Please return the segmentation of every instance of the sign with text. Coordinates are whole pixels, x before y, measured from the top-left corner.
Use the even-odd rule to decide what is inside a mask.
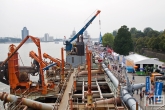
[[[163,83],[161,82],[155,82],[155,101],[160,102],[160,97],[162,93]]]
[[[150,91],[150,76],[146,76],[146,93],[149,93]]]

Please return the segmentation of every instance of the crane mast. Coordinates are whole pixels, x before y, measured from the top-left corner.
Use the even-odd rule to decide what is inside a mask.
[[[72,44],[70,43],[81,35],[83,35],[83,33],[88,27],[91,23],[101,11],[99,9],[94,16],[90,19],[80,31],[69,41],[66,41],[64,45],[66,45],[66,49],[65,47],[66,52],[70,51],[69,52],[72,50]]]

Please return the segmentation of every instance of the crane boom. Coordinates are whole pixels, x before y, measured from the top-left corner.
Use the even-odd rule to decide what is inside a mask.
[[[38,55],[33,51],[30,51],[29,55],[32,59],[33,58],[43,66],[41,67],[46,67],[48,65],[46,63],[39,59]]]
[[[61,64],[61,62],[57,59],[56,59],[45,53],[43,55],[44,58],[48,58],[52,61],[58,64],[57,65],[59,68]]]
[[[78,36],[83,34],[83,33],[91,23],[101,11],[99,9],[94,16],[90,19],[80,31],[69,41],[66,41],[65,43],[66,47],[66,51],[71,51],[72,47],[72,46],[71,42],[77,38],[78,37],[80,37]]]

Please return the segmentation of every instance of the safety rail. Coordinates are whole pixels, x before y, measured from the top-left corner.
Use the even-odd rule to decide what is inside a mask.
[[[75,71],[75,76],[77,77],[79,75],[76,75],[80,72],[81,68],[79,67],[84,65],[79,65],[81,64],[75,66],[79,66],[78,67]],[[74,85],[72,85],[71,90],[71,97],[73,95],[74,87]],[[70,105],[68,100],[66,107],[66,110],[70,109],[69,108],[69,104]],[[78,98],[77,100],[77,107],[78,105]],[[79,71],[79,69],[80,69],[80,70]]]
[[[9,109],[10,110],[10,108],[14,107],[15,103],[15,101],[12,101],[14,102],[9,103],[8,107]]]
[[[17,108],[22,104],[22,100],[11,110],[19,110]]]
[[[70,101],[69,99],[66,105],[66,110],[69,110],[70,109],[69,106],[70,105],[69,102]],[[71,94],[70,94],[72,97],[74,89],[74,85],[72,85],[71,90]],[[75,70],[75,76],[78,72],[78,69]]]
[[[165,105],[162,106],[156,109],[157,110],[161,110],[165,109]]]
[[[60,95],[58,96],[54,105],[54,106],[53,110],[58,110],[59,103],[60,103],[66,88],[67,83],[69,78],[70,78],[71,72],[70,70],[66,78],[60,91]]]

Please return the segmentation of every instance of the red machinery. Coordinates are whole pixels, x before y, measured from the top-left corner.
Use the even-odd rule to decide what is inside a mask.
[[[30,87],[32,83],[29,79],[28,77],[27,80],[21,81],[21,77],[19,76],[23,75],[19,72],[18,53],[17,50],[30,38],[36,45],[38,49],[38,60],[40,68],[39,68],[41,80],[41,86],[40,86],[39,85],[34,88],[38,90],[39,90],[40,87],[43,88],[41,90],[42,94],[46,94],[47,92],[47,85],[45,84],[43,70],[44,66],[45,66],[42,61],[41,50],[40,43],[40,39],[32,36],[27,36],[16,48],[16,46],[12,44],[11,46],[10,44],[8,56],[6,60],[1,64],[1,67],[8,62],[8,70],[9,80],[9,84],[11,89],[11,93],[14,93],[16,89],[21,88],[23,88],[23,90],[28,90],[32,89]],[[23,76],[29,76],[25,74],[27,73],[23,73],[26,75]]]
[[[60,67],[61,65],[61,61],[59,59],[51,57],[51,56],[45,53],[43,55],[44,58],[47,58],[56,63],[57,63],[57,66]]]
[[[63,52],[64,50],[65,49],[61,48],[61,58],[62,60],[55,58],[54,58],[49,55],[45,53],[43,55],[44,58],[48,58],[52,61],[58,64],[56,65],[61,68],[62,72],[61,70],[61,80],[63,83],[64,79],[64,64],[65,66],[64,57],[64,53]]]

